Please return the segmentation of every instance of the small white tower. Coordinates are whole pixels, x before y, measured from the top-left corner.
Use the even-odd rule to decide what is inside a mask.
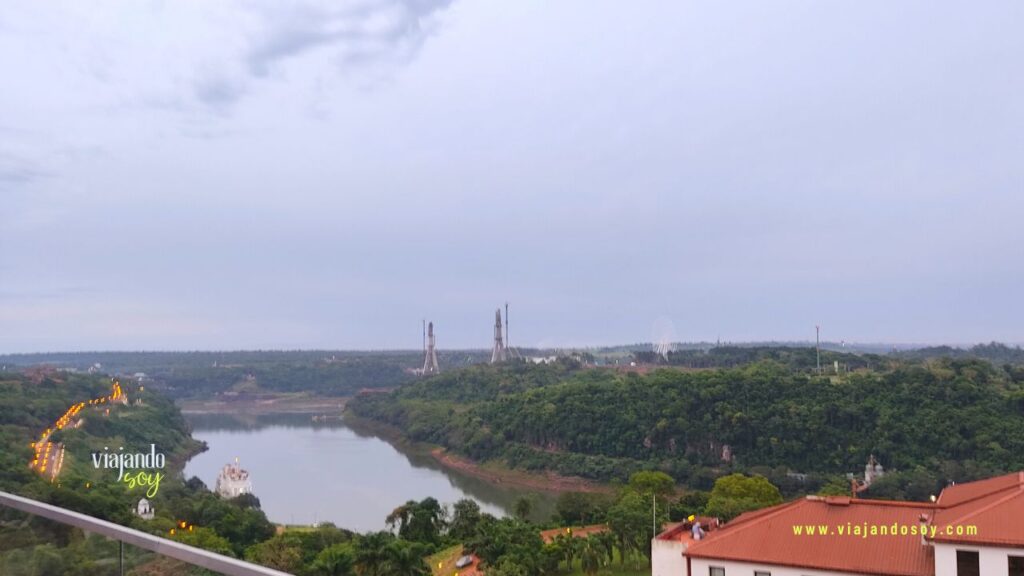
[[[136,510],[136,515],[145,520],[152,520],[154,517],[155,509],[151,507],[149,500],[145,498],[141,498],[138,503]]]

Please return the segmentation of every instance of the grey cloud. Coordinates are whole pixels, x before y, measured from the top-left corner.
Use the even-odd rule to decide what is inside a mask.
[[[18,185],[30,183],[49,176],[49,173],[39,168],[34,162],[0,152],[0,185]]]
[[[249,71],[256,76],[265,76],[276,63],[318,48],[331,49],[342,64],[360,65],[396,56],[408,57],[418,49],[429,33],[429,27],[424,23],[451,4],[453,0],[374,0],[355,4],[347,3],[340,6],[329,3],[318,5],[308,4],[300,8],[290,5],[260,10],[266,28],[254,37],[246,59]]]
[[[246,89],[242,82],[233,80],[223,75],[209,75],[199,79],[194,86],[195,97],[202,103],[210,108],[222,109],[234,103],[245,94]]]

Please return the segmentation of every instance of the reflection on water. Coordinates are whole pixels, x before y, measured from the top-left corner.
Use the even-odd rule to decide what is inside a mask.
[[[431,496],[448,505],[467,496],[477,501],[484,511],[503,516],[520,496],[529,495],[534,499],[534,520],[543,520],[551,515],[554,499],[551,495],[498,486],[477,478],[445,468],[428,454],[412,450],[402,450],[369,433],[358,432],[339,420],[312,422],[310,415],[294,414],[239,415],[229,414],[188,414],[195,438],[207,442],[209,450],[194,457],[185,468],[186,477],[197,476],[212,488],[221,467],[237,457],[250,474],[255,492],[269,518],[277,523],[304,524],[328,521],[342,527],[360,531],[380,530],[385,527],[384,519],[398,504]]]

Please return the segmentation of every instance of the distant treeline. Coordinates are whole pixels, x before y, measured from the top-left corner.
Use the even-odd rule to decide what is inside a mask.
[[[1001,343],[993,342],[988,344],[980,344],[967,348],[959,348],[947,346],[930,347],[901,351],[894,354],[897,358],[922,360],[937,358],[952,358],[963,359],[976,358],[986,360],[998,365],[1007,364],[1017,366],[1024,366],[1024,350],[1019,345],[1011,347]]]
[[[176,398],[206,397],[225,392],[253,393],[266,392],[307,392],[326,395],[345,396],[354,394],[364,388],[386,388],[398,386],[413,379],[408,369],[422,365],[422,354],[418,351],[235,351],[231,352],[110,352],[50,354],[29,354],[0,356],[0,364],[9,368],[44,365],[62,369],[85,370],[94,369],[104,373],[127,376],[142,372],[161,390]],[[443,368],[449,369],[485,361],[485,354],[481,351],[441,351],[438,356]]]
[[[635,353],[636,360],[642,363],[671,365],[692,368],[732,368],[763,361],[772,361],[783,365],[791,370],[805,372],[818,369],[819,358],[815,347],[767,347],[719,346],[708,349],[690,349],[669,351],[666,357],[651,351],[640,351]],[[820,365],[823,372],[835,372],[837,364],[840,372],[863,369],[881,368],[891,360],[885,356],[874,354],[860,354],[824,350],[820,351]]]
[[[693,487],[708,488],[716,477],[734,471],[759,471],[791,493],[808,478],[818,483],[860,471],[872,452],[888,467],[909,473],[922,471],[937,486],[940,480],[960,481],[1024,467],[1024,369],[1004,369],[987,361],[950,359],[871,366],[873,370],[820,377],[804,373],[806,349],[794,356],[805,360],[791,362],[759,361],[742,367],[688,372],[666,368],[644,375],[601,369],[574,369],[564,366],[526,366],[476,367],[417,382],[391,393],[361,396],[348,406],[355,414],[393,424],[414,439],[439,444],[479,460],[498,459],[529,470],[545,469],[602,480],[622,479],[639,469],[659,469]]]

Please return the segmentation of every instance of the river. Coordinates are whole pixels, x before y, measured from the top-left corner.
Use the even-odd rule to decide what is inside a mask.
[[[532,520],[546,520],[553,510],[553,495],[497,485],[441,466],[430,454],[420,450],[399,448],[371,432],[355,428],[341,421],[313,422],[308,414],[235,415],[231,414],[185,414],[193,428],[193,437],[206,442],[210,449],[190,459],[185,468],[186,479],[196,475],[213,490],[220,468],[237,457],[242,467],[249,471],[254,491],[269,519],[281,524],[312,524],[318,522],[331,522],[340,527],[362,532],[385,529],[385,517],[401,503],[430,496],[447,505],[466,497],[476,500],[485,512],[500,516],[510,513],[516,500],[525,495],[533,500]]]

